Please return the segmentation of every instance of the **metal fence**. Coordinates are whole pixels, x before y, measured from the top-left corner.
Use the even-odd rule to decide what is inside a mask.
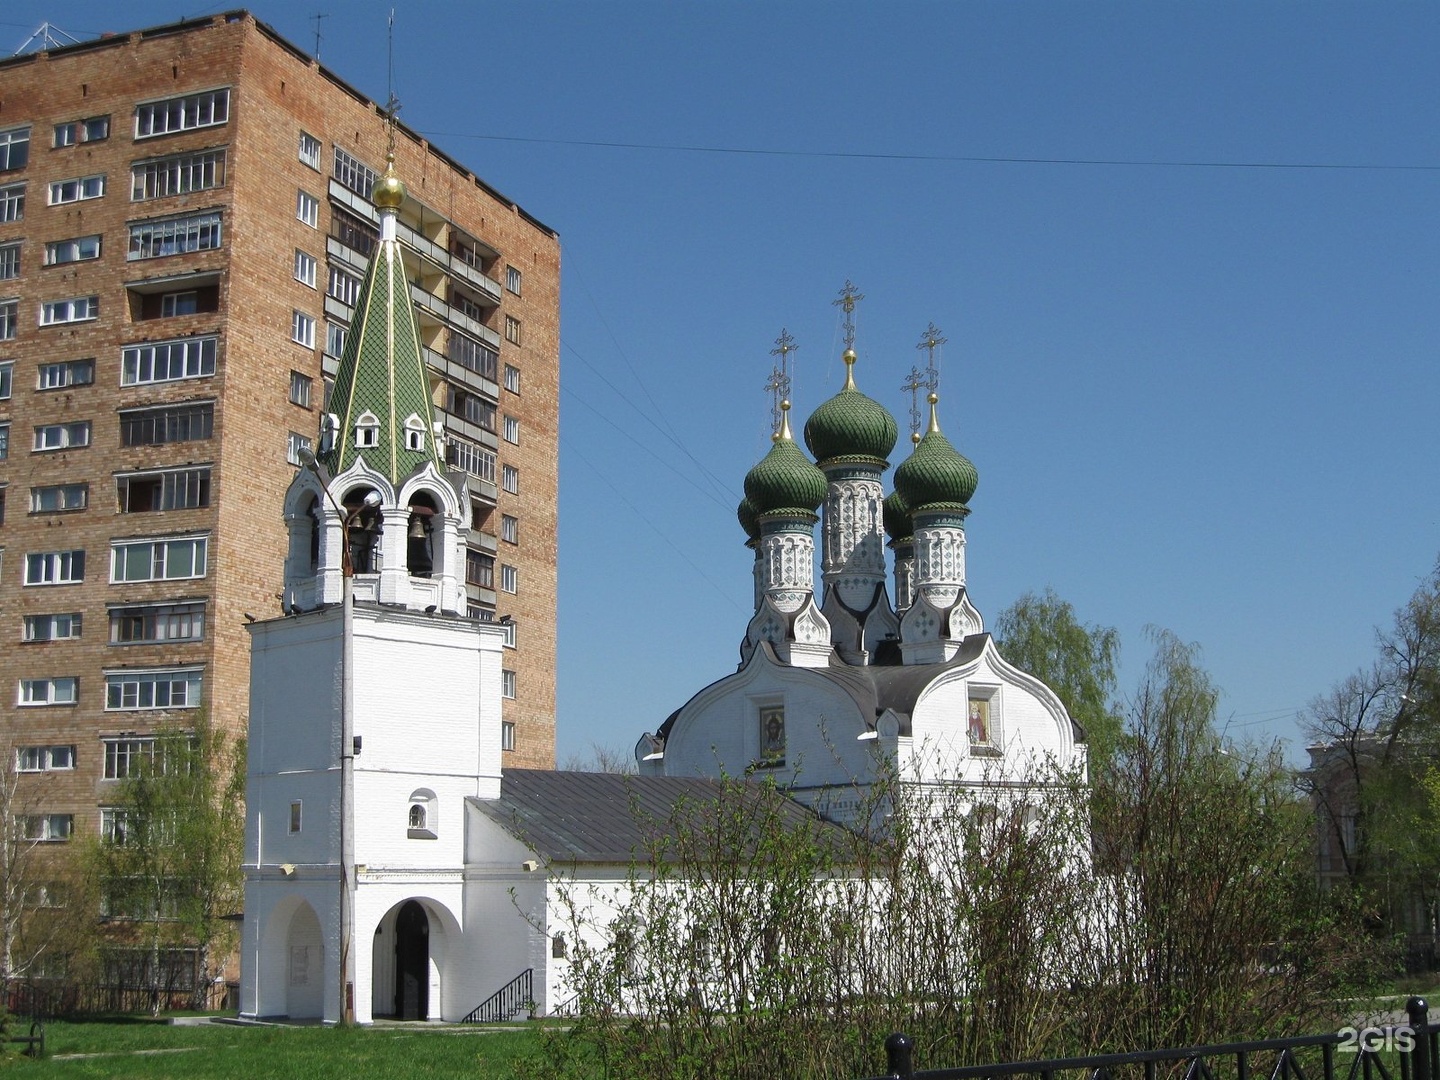
[[[902,1033],[891,1034],[885,1045],[889,1072],[884,1080],[995,1080],[1024,1077],[1036,1080],[1440,1080],[1440,1025],[1431,1025],[1426,1000],[1412,997],[1406,1004],[1408,1023],[1346,1028],[1330,1034],[1048,1060],[1041,1060],[916,1071],[914,1042]]]

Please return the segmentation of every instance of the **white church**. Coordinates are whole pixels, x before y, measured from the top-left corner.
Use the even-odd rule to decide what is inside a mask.
[[[391,165],[373,193],[382,233],[362,288],[314,461],[298,472],[284,500],[289,542],[282,589],[286,616],[253,624],[240,1015],[367,1023],[380,1016],[419,1020],[495,1019],[560,1012],[568,1002],[566,921],[558,889],[622,887],[644,839],[636,817],[663,822],[678,803],[712,798],[717,776],[765,776],[794,798],[794,812],[846,823],[865,784],[892,771],[904,781],[975,785],[1040,760],[1083,771],[1085,740],[1052,690],[1001,658],[966,590],[964,523],[977,480],[975,469],[941,434],[931,393],[929,429],[897,469],[888,498],[881,483],[898,436],[894,417],[855,387],[853,325],[847,314],[846,385],[804,425],[809,457],[792,439],[786,402],[771,451],[748,475],[739,514],[754,560],[755,611],[740,646],[740,667],[703,689],[636,745],[638,776],[503,769],[501,744],[501,627],[466,618],[463,571],[470,502],[464,474],[446,469],[394,222],[407,194]],[[821,524],[821,591],[814,590],[815,524]],[[887,570],[886,546],[893,552],[893,602]]]

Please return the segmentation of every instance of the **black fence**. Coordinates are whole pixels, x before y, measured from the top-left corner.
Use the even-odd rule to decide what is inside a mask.
[[[904,1034],[891,1034],[885,1045],[889,1072],[884,1080],[1001,1080],[1012,1077],[1039,1080],[1440,1080],[1440,1025],[1430,1025],[1426,1000],[1412,997],[1407,1003],[1408,1023],[1346,1028],[1331,1034],[1061,1059],[1030,1061],[916,1071],[914,1042]]]

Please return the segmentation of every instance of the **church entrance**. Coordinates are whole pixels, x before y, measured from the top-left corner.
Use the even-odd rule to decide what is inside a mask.
[[[423,1020],[428,1018],[429,964],[429,920],[422,906],[411,899],[402,906],[396,916],[395,965],[395,1015],[401,1020]]]

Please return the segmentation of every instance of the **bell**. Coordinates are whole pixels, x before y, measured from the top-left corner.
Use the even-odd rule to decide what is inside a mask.
[[[421,515],[412,515],[410,521],[409,527],[407,535],[409,539],[424,539],[426,535],[426,529]]]

